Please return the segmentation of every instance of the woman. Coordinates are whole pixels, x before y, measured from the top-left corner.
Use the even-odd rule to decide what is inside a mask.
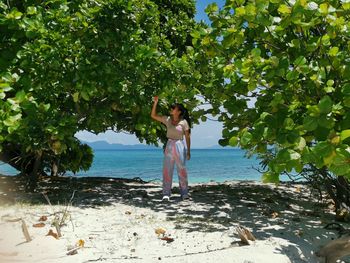
[[[183,105],[178,103],[171,105],[170,115],[169,117],[157,115],[156,110],[158,102],[158,96],[154,97],[154,102],[151,113],[153,119],[163,123],[167,129],[167,135],[168,141],[164,152],[163,173],[163,201],[169,201],[170,199],[174,165],[176,165],[179,179],[180,192],[183,200],[188,198],[189,200],[187,171],[185,164],[186,159],[190,161],[190,126],[191,124],[188,112]],[[187,149],[185,147],[183,139],[183,135],[185,138]]]

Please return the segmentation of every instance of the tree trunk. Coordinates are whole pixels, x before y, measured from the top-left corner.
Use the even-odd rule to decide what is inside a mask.
[[[28,183],[26,187],[26,191],[28,191],[32,192],[36,189],[39,177],[39,169],[41,165],[42,153],[42,151],[38,151],[36,154],[36,155],[32,171],[31,172],[29,175],[29,178]]]
[[[20,171],[21,175],[26,176],[28,180],[26,186],[26,191],[34,191],[37,185],[38,179],[40,174],[43,173],[41,165],[42,155],[42,151],[38,151],[34,154],[29,154],[25,156],[22,156],[21,147],[16,145],[10,144],[5,144],[1,153],[0,151],[0,161],[8,164],[16,169]]]

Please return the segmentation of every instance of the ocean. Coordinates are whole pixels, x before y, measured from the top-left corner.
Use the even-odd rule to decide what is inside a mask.
[[[259,161],[256,157],[245,158],[245,151],[238,149],[191,149],[191,160],[187,161],[186,165],[188,170],[189,183],[206,183],[211,181],[222,182],[229,180],[253,180],[257,181],[261,180],[261,174],[255,169],[259,169]],[[93,164],[89,171],[85,172],[78,172],[75,176],[82,176],[87,177],[91,176],[98,177],[133,178],[138,177],[145,181],[161,181],[162,175],[163,153],[162,149],[143,149],[141,150],[131,149],[121,150],[94,150],[95,155]],[[0,174],[7,175],[15,175],[19,172],[5,164],[0,164]],[[178,181],[175,167],[174,176],[174,182]]]

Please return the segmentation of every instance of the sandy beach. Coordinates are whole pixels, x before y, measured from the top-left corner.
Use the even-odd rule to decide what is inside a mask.
[[[24,193],[22,179],[18,177],[2,177],[0,179],[0,262],[170,262],[238,262],[242,263],[285,262],[324,262],[313,254],[320,246],[337,237],[336,231],[323,229],[326,224],[334,221],[331,201],[319,199],[316,194],[303,184],[282,183],[278,186],[251,181],[236,181],[221,183],[213,183],[191,185],[191,200],[182,201],[176,184],[171,201],[167,203],[161,202],[161,186],[160,182],[148,183],[137,180],[127,180],[104,178],[48,178],[42,181],[36,193]],[[242,244],[236,230],[237,225],[245,227],[255,236],[256,240],[247,245]],[[23,221],[27,227],[31,241],[27,242],[22,230]],[[56,236],[57,230],[53,224],[60,221],[61,238]],[[50,200],[50,206],[45,196]],[[51,231],[52,235],[46,235]]]

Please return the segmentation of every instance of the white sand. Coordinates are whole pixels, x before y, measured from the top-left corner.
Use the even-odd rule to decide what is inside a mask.
[[[14,202],[1,205],[0,211],[0,262],[151,262],[239,262],[243,263],[286,262],[322,262],[313,253],[337,233],[323,229],[325,224],[332,221],[333,217],[324,206],[317,205],[305,186],[295,185],[277,187],[253,182],[229,182],[222,185],[214,184],[192,186],[192,201],[181,201],[178,194],[174,194],[170,203],[160,203],[161,189],[160,184],[119,183],[118,187],[111,181],[93,186],[79,187],[73,199],[73,205],[68,207],[69,217],[61,230],[63,235],[58,240],[51,236],[46,236],[50,229],[56,232],[55,227],[51,226],[55,213],[65,210],[67,206],[58,204],[52,200],[53,206],[47,205],[45,199],[38,205],[28,205],[28,199],[33,198],[27,195],[3,191],[3,195]],[[257,239],[248,246],[241,246],[235,228],[239,224],[251,230]],[[26,243],[21,227],[21,222],[8,222],[16,218],[22,218],[26,222],[32,241]],[[80,239],[84,241],[84,246],[78,249],[76,255],[66,255],[68,246],[76,246]],[[159,228],[166,230],[165,236],[173,238],[173,242],[168,243],[154,232]],[[40,228],[33,227],[42,215],[48,217],[44,227]],[[60,203],[68,202],[70,195],[61,198]],[[40,194],[35,197],[40,198]]]

